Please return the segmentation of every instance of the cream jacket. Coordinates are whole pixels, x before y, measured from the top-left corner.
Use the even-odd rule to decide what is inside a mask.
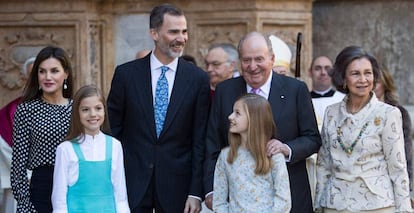
[[[351,114],[346,111],[347,95],[342,101],[327,108],[324,118],[322,130],[322,145],[318,154],[317,167],[317,181],[315,200],[315,209],[322,207],[357,212],[363,210],[373,210],[386,207],[394,206],[397,212],[412,212],[409,193],[409,185],[404,148],[404,141],[402,129],[402,119],[399,109],[379,101],[373,94],[371,100],[362,110],[355,114]],[[337,127],[341,127],[342,135],[341,139],[347,148],[356,140],[358,140],[352,152],[349,156],[341,147],[338,141]],[[365,130],[361,127],[367,124]],[[361,135],[359,141],[357,135]]]

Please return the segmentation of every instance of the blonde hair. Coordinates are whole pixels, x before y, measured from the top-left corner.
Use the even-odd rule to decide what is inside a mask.
[[[255,174],[262,175],[267,174],[273,166],[271,160],[266,153],[266,145],[268,141],[274,137],[276,133],[276,129],[271,108],[269,102],[264,98],[255,94],[246,94],[238,99],[236,102],[241,102],[245,111],[246,111],[248,121],[247,140],[246,147],[252,155],[256,163]],[[237,157],[237,151],[241,143],[241,134],[229,132],[228,136],[230,148],[227,160],[228,163],[232,164]]]

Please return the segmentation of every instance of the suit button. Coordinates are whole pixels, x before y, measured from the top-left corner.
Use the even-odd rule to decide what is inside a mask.
[[[152,163],[151,164],[150,162],[149,167],[151,170],[154,166],[154,164]]]

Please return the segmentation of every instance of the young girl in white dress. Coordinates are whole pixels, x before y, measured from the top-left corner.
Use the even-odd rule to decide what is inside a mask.
[[[221,213],[224,212],[289,212],[291,207],[291,199],[288,172],[283,154],[275,154],[271,158],[266,155],[266,144],[272,138],[274,138],[276,130],[270,105],[266,99],[258,95],[252,94],[246,94],[237,100],[234,105],[233,111],[229,116],[230,127],[229,128],[229,147],[222,149],[215,168],[214,181],[213,211]]]
[[[106,102],[100,91],[94,86],[83,86],[75,95],[69,132],[65,141],[57,147],[53,181],[52,204],[54,213],[61,212],[108,213],[106,212],[130,213],[127,197],[125,178],[122,147],[119,141],[103,132],[108,132],[109,128],[109,124],[107,114]]]

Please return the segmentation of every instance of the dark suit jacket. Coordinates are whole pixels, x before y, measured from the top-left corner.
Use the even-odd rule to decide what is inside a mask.
[[[192,195],[202,197],[202,180],[205,134],[210,102],[209,80],[207,74],[199,68],[183,59],[179,59],[177,70],[163,129],[157,140],[154,117],[153,98],[151,82],[150,61],[150,54],[143,58],[126,63],[117,67],[113,78],[108,100],[109,118],[113,136],[120,140],[123,146],[128,197],[131,210],[137,207],[143,198],[151,180],[154,174],[156,192],[162,206],[166,212],[183,212],[187,196]]]
[[[307,86],[304,83],[293,78],[280,75],[273,73],[270,92],[268,100],[272,108],[275,123],[277,131],[276,138],[289,145],[292,151],[291,161],[287,165],[289,174],[292,200],[292,207],[291,212],[303,213],[312,212],[312,203],[308,178],[306,168],[306,158],[314,153],[318,152],[321,142],[313,107]],[[206,194],[212,190],[215,164],[221,149],[228,146],[228,131],[229,125],[228,116],[232,111],[233,105],[237,98],[246,93],[246,81],[241,77],[227,80],[217,86],[208,124],[206,150],[205,173],[204,181]]]

